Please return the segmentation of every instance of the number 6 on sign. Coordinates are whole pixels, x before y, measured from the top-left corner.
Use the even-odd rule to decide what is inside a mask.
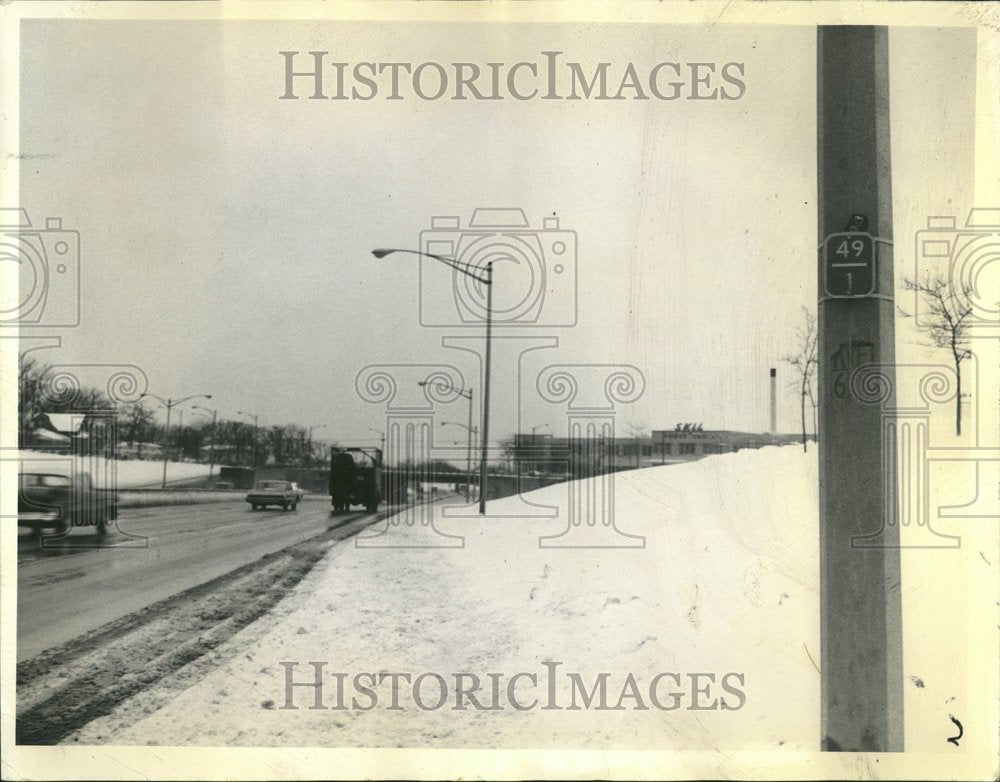
[[[827,296],[842,298],[864,297],[873,293],[875,289],[875,240],[870,234],[858,232],[843,232],[828,235],[824,243],[825,286]]]

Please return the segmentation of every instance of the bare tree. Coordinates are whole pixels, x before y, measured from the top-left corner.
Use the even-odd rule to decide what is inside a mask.
[[[915,292],[922,301],[924,309],[916,326],[923,334],[928,345],[936,349],[944,349],[950,352],[956,374],[956,407],[955,412],[956,436],[961,436],[961,404],[962,400],[961,363],[972,355],[967,346],[969,339],[968,329],[972,308],[970,304],[971,290],[964,285],[957,289],[944,274],[927,272],[919,279],[904,278],[904,290]],[[912,318],[912,314],[900,309],[900,315]]]
[[[813,413],[813,431],[816,432],[816,412],[815,380],[817,365],[817,352],[818,332],[816,316],[803,306],[802,310],[805,321],[796,331],[797,352],[783,357],[782,361],[793,367],[796,373],[795,385],[799,392],[803,450],[807,452],[806,403],[808,399]]]
[[[33,357],[21,354],[19,361],[19,388],[18,392],[19,410],[19,447],[25,447],[27,440],[34,424],[35,417],[41,412],[40,402],[41,392],[41,377],[47,368]]]

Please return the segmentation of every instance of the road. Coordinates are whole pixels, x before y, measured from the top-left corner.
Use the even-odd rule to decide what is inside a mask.
[[[331,517],[328,497],[306,498],[295,512],[271,509],[254,512],[244,502],[223,503],[121,510],[118,530],[101,539],[89,528],[75,529],[64,540],[48,541],[53,547],[41,548],[38,540],[23,532],[18,538],[18,618],[17,659],[19,663],[96,628],[217,577],[274,552],[327,530],[330,525],[365,516],[362,512]]]

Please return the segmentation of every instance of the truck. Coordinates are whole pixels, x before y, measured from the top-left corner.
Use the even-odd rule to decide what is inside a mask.
[[[353,447],[342,448],[334,447],[331,452],[329,488],[333,513],[348,512],[352,505],[363,505],[370,514],[376,512],[381,501],[382,463],[382,449]]]

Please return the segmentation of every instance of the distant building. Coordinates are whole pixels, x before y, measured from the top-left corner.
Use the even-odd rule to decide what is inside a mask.
[[[163,449],[161,444],[148,442],[132,442],[134,443],[123,442],[118,445],[117,451],[119,458],[130,459],[144,459],[157,460],[162,458],[163,454]]]
[[[801,434],[783,434],[755,433],[727,430],[675,430],[653,430],[652,439],[654,451],[660,463],[666,463],[699,459],[711,455],[736,452],[745,449],[756,449],[767,446],[792,444],[801,441]]]
[[[24,447],[64,453],[95,454],[110,456],[114,454],[114,413],[51,413],[38,413],[32,421],[31,430],[24,439]]]
[[[622,437],[573,440],[569,438],[540,435],[517,434],[509,454],[516,464],[515,470],[523,474],[538,473],[565,473],[571,461],[584,462],[596,472],[630,469],[693,461],[711,455],[730,453],[749,448],[755,449],[773,445],[784,445],[801,442],[801,435],[758,433],[723,430],[692,429],[654,430],[649,437]]]

